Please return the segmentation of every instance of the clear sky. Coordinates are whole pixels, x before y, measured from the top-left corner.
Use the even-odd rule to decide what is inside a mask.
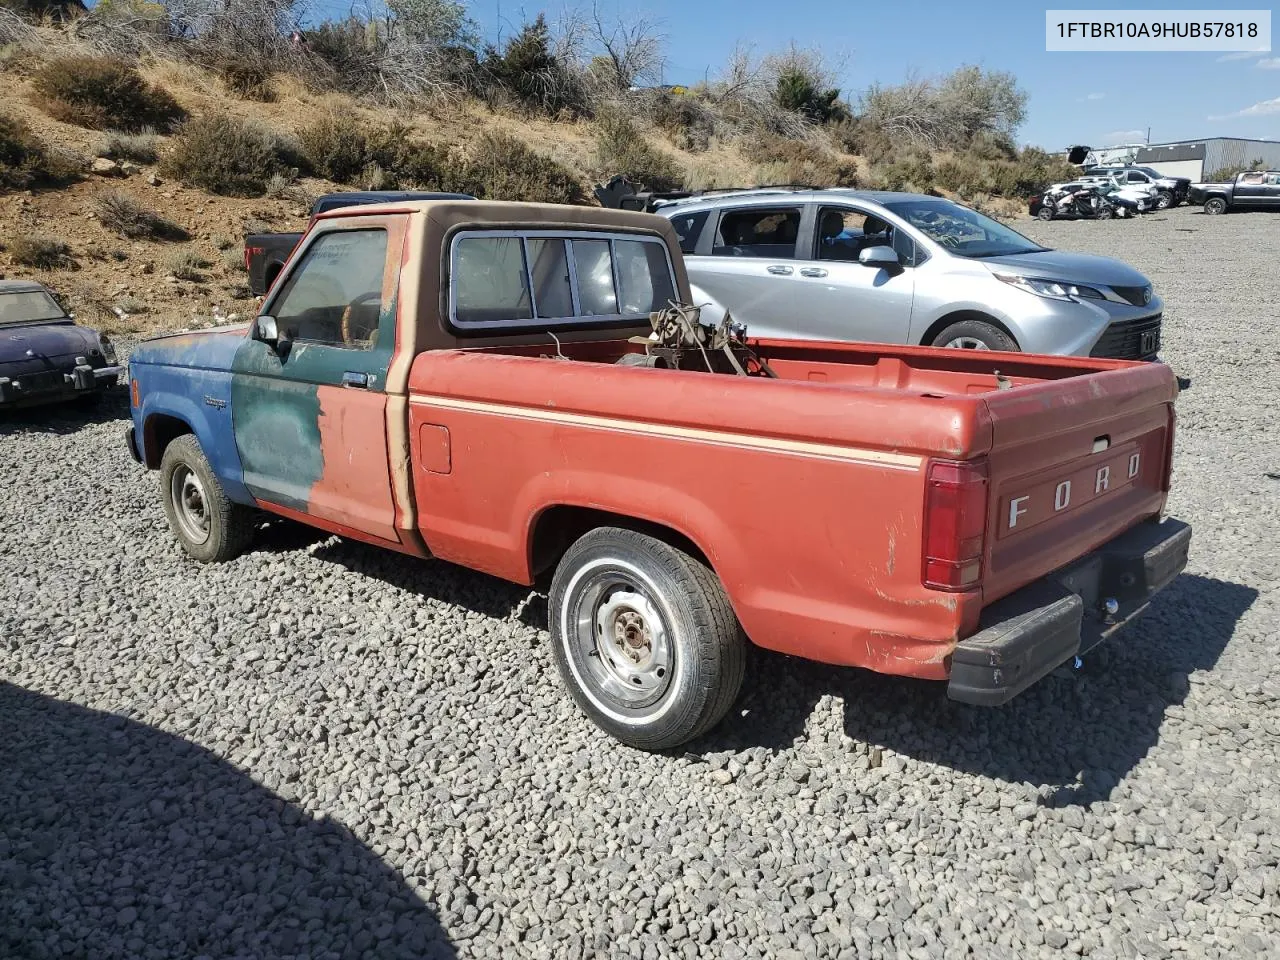
[[[839,83],[847,99],[873,82],[896,83],[912,72],[929,76],[969,63],[1013,73],[1029,96],[1028,117],[1018,139],[1055,150],[1076,143],[1095,145],[1146,139],[1148,126],[1152,142],[1214,136],[1280,139],[1280,55],[1271,53],[1252,56],[1205,53],[1048,53],[1044,51],[1045,8],[1106,8],[1099,0],[1042,4],[1002,0],[982,3],[898,0],[599,0],[601,9],[660,20],[668,54],[665,83],[694,83],[717,71],[739,40],[762,52],[785,48],[792,40],[799,46],[816,46],[844,64]],[[565,3],[546,6],[515,0],[479,0],[469,6],[486,39],[509,34],[544,9],[552,22]],[[1235,9],[1264,7],[1247,1],[1231,4],[1126,1],[1125,9]],[[316,14],[345,12],[349,5],[341,0],[314,0]]]

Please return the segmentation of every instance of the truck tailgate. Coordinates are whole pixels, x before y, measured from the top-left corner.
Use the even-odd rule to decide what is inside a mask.
[[[1087,553],[1163,508],[1167,487],[1167,458],[1171,445],[1176,378],[1165,364],[1151,363],[991,393],[985,397],[992,428],[988,524],[983,599],[988,604]]]

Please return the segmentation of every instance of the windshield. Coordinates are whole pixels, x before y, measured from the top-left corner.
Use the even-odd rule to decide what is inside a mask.
[[[66,316],[63,310],[49,294],[43,291],[22,291],[16,292],[0,293],[0,325],[22,322],[61,319]]]
[[[1044,249],[1013,230],[973,210],[940,198],[920,198],[886,202],[884,206],[953,254],[971,258],[980,258],[1036,252]]]

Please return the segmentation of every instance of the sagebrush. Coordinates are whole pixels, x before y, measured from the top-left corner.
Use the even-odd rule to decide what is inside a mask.
[[[34,186],[62,184],[77,179],[84,167],[72,157],[60,151],[48,149],[24,121],[0,112],[0,191],[24,189]]]
[[[24,236],[11,239],[6,246],[13,262],[18,265],[47,270],[75,267],[70,247],[67,243],[58,239],[41,236]]]
[[[124,193],[112,190],[97,197],[94,204],[95,212],[100,223],[123,238],[132,239],[185,240],[190,238],[186,230],[145,207]]]
[[[184,184],[227,196],[262,196],[276,174],[297,175],[300,157],[297,148],[263,125],[220,112],[193,119],[184,124],[175,138],[172,150],[160,166],[163,173],[181,180]]]
[[[32,82],[38,104],[55,119],[93,129],[115,129],[137,131],[147,127],[167,130],[183,117],[183,109],[167,91],[150,84],[132,67],[115,59],[84,55],[77,55],[48,61],[34,76]]]

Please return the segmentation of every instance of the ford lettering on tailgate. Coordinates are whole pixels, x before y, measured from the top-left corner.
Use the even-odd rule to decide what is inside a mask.
[[[999,537],[1025,530],[1070,510],[1116,493],[1143,477],[1146,455],[1142,443],[1134,442],[1095,460],[1086,466],[1077,468],[1068,475],[1029,481],[1029,485],[1001,498],[999,505]]]

